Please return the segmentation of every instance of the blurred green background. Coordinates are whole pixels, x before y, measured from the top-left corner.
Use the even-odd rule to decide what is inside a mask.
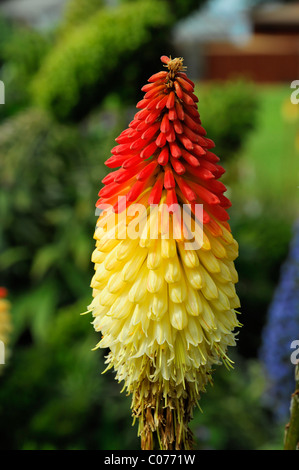
[[[6,103],[0,107],[0,284],[8,287],[12,310],[13,330],[10,341],[10,357],[0,378],[0,449],[138,449],[137,427],[131,427],[130,398],[120,393],[121,387],[115,380],[112,371],[103,375],[105,351],[91,351],[98,341],[89,316],[80,316],[91,300],[90,281],[93,269],[90,259],[94,246],[95,204],[102,180],[107,170],[104,164],[119,133],[127,127],[135,112],[135,103],[142,97],[141,88],[151,74],[161,69],[160,56],[164,54],[175,56],[176,51],[170,39],[173,26],[206,2],[190,0],[123,0],[108,6],[104,0],[69,0],[58,21],[49,28],[36,28],[4,16],[0,18],[0,78],[5,84]],[[222,83],[198,80],[195,86],[203,125],[216,144],[216,150],[226,171],[223,179],[232,202],[230,213],[232,230],[240,246],[240,256],[236,263],[240,279],[237,290],[241,300],[243,327],[239,335],[238,347],[231,354],[236,366],[232,372],[220,367],[214,375],[215,384],[201,399],[202,412],[196,411],[192,425],[199,449],[281,449],[285,423],[277,423],[264,395],[267,385],[259,354],[268,308],[279,279],[280,268],[288,252],[293,224],[298,216],[299,139],[298,135],[299,107],[290,104],[290,83],[258,84],[241,77]]]

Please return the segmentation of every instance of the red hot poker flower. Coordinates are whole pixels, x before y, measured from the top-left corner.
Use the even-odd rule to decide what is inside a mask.
[[[111,349],[107,358],[108,368],[115,368],[117,380],[124,381],[124,387],[132,396],[133,417],[139,421],[139,433],[143,449],[153,449],[153,434],[157,434],[161,449],[191,449],[192,436],[188,426],[193,410],[211,377],[214,365],[222,361],[228,365],[227,348],[235,344],[234,328],[240,326],[235,309],[239,307],[239,300],[234,287],[238,279],[234,264],[238,251],[238,246],[231,233],[228,212],[230,201],[224,195],[226,188],[219,180],[224,171],[212,149],[215,145],[202,126],[193,83],[184,72],[183,59],[162,56],[161,60],[167,69],[152,75],[143,89],[144,96],[137,105],[138,111],[129,125],[116,140],[117,144],[105,164],[113,171],[104,178],[97,207],[102,210],[95,233],[96,247],[92,257],[96,270],[91,283],[94,298],[89,308],[94,317],[94,327],[103,337],[97,346]],[[140,232],[128,236],[130,224]],[[133,211],[138,205],[139,216]]]

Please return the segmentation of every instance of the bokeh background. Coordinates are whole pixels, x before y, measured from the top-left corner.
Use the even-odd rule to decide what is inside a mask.
[[[11,330],[6,364],[0,367],[0,450],[121,449],[138,449],[137,427],[132,427],[129,398],[124,395],[112,372],[103,375],[105,351],[91,351],[99,339],[93,330],[90,316],[81,316],[91,299],[90,280],[94,269],[89,259],[94,248],[95,202],[107,169],[104,164],[117,137],[136,113],[135,103],[142,98],[141,88],[150,75],[161,69],[160,55],[183,56],[191,79],[195,82],[202,121],[226,170],[222,180],[228,188],[227,195],[233,201],[230,211],[232,231],[240,246],[240,256],[236,263],[240,279],[237,289],[241,302],[242,324],[237,348],[229,353],[235,362],[234,370],[229,372],[223,366],[215,371],[214,384],[201,399],[202,412],[196,410],[192,424],[198,449],[282,449],[285,425],[288,421],[290,395],[294,386],[294,367],[290,360],[291,342],[299,339],[299,204],[299,105],[291,102],[291,82],[299,78],[299,3],[229,0],[11,0],[0,2],[0,79],[5,83],[5,104],[0,106],[0,285],[8,288],[11,307]]]

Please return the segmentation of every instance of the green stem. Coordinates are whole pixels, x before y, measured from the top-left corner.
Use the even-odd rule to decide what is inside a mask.
[[[295,370],[295,374],[296,388],[294,393],[292,394],[290,410],[290,421],[286,428],[285,433],[284,450],[299,450],[299,363],[298,363]]]

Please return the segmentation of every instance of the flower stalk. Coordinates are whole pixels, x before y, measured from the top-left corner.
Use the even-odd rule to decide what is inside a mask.
[[[284,450],[299,450],[299,362],[295,368],[295,390],[291,397],[290,412],[290,421],[286,427],[285,431]]]

